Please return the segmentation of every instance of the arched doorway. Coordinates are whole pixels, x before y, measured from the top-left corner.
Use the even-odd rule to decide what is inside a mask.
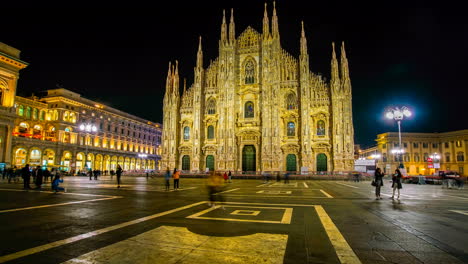
[[[256,171],[256,151],[254,146],[252,145],[245,145],[242,152],[242,170],[245,171]]]
[[[16,150],[15,155],[15,160],[14,158],[15,163],[14,165],[18,167],[16,168],[21,168],[25,166],[27,157],[27,152],[24,148],[20,148]]]
[[[78,153],[76,157],[76,170],[81,172],[84,168],[84,154],[82,153]]]
[[[55,152],[52,150],[48,149],[44,151],[43,156],[43,166],[54,165],[55,163]]]
[[[66,171],[69,172],[70,170],[70,164],[72,157],[72,156],[71,152],[65,151],[63,154],[61,162],[61,169]]]
[[[190,156],[186,155],[184,155],[182,159],[182,170],[187,171],[191,170],[190,169]]]
[[[206,158],[206,169],[207,167],[210,171],[214,171],[214,166],[215,162],[214,157],[213,155],[208,155]]]
[[[327,156],[325,154],[321,153],[317,155],[317,171],[327,171]]]
[[[40,150],[38,149],[33,149],[30,151],[29,162],[29,163],[31,167],[40,166],[41,164],[41,154],[42,154]]]
[[[286,160],[286,170],[288,171],[292,171],[296,172],[297,170],[297,166],[296,155],[292,154],[288,154]]]
[[[103,156],[101,154],[97,154],[96,157],[95,162],[94,169],[98,170],[102,170]]]

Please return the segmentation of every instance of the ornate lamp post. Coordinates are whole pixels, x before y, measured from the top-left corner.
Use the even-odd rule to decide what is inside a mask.
[[[87,138],[91,133],[95,133],[97,131],[97,127],[93,124],[89,123],[84,123],[79,126],[80,131],[85,132],[86,136],[85,140],[84,141],[86,147],[85,162],[85,168],[88,168],[88,145]]]
[[[398,125],[399,141],[399,149],[394,152],[399,154],[399,159],[400,165],[399,163],[399,168],[404,168],[402,160],[402,156],[403,150],[401,140],[401,121],[406,117],[410,117],[412,114],[410,110],[405,106],[402,107],[388,108],[385,114],[386,118],[396,120]]]

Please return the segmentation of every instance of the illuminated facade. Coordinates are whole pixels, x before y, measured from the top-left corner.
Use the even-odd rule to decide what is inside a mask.
[[[450,171],[456,171],[465,176],[468,170],[468,162],[466,156],[468,152],[468,130],[460,130],[451,132],[437,133],[402,133],[403,161],[406,170],[409,175],[433,175],[437,170]],[[364,156],[366,152],[370,155],[377,153],[381,155],[377,162],[378,166],[386,170],[387,174],[393,172],[397,167],[399,163],[396,154],[392,153],[392,149],[398,149],[399,142],[398,133],[390,132],[377,135],[377,147],[370,150],[362,150]],[[432,164],[426,160],[432,156],[433,157]],[[436,163],[440,163],[440,168],[430,168],[436,167]],[[436,159],[437,155],[441,158]]]
[[[3,167],[11,162],[12,133],[14,129],[14,123],[16,116],[15,111],[13,107],[16,93],[17,81],[19,78],[19,71],[27,66],[28,64],[20,59],[20,51],[3,43],[0,42],[0,167]]]
[[[160,124],[151,122],[82,97],[78,94],[68,90],[61,88],[46,91],[44,95],[40,97],[34,96],[27,98],[16,96],[14,108],[16,116],[14,123],[12,151],[12,166],[23,166],[27,163],[36,166],[60,166],[62,170],[73,171],[88,169],[107,170],[115,170],[118,163],[124,170],[135,171],[149,169],[157,169],[159,158],[158,152],[162,133]],[[82,129],[86,126],[90,127],[94,126],[95,130],[86,131]]]
[[[208,169],[242,171],[298,171],[305,167],[308,171],[349,171],[353,169],[354,138],[351,98],[351,84],[344,44],[341,45],[341,62],[337,60],[334,44],[332,46],[331,79],[328,83],[321,75],[310,72],[306,38],[303,25],[300,40],[300,56],[296,59],[281,47],[276,8],[274,7],[271,22],[265,5],[262,34],[249,27],[236,38],[234,18],[232,10],[229,25],[223,13],[219,46],[219,57],[212,61],[208,67],[204,69],[202,45],[200,40],[194,72],[194,83],[187,89],[184,82],[183,95],[179,94],[180,81],[177,62],[169,65],[164,102],[163,137],[161,168],[177,168],[187,171],[204,171]]]

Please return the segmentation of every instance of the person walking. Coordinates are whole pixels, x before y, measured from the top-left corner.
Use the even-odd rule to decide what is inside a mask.
[[[382,199],[380,193],[381,188],[383,185],[383,178],[384,174],[382,173],[380,168],[377,168],[375,172],[374,181],[376,190],[375,188],[376,201],[377,200]]]
[[[36,169],[36,177],[35,182],[36,188],[37,190],[41,190],[41,186],[43,182],[43,175],[44,173],[40,166],[37,166]]]
[[[222,192],[223,188],[223,176],[220,172],[210,171],[208,178],[207,187],[208,187],[209,197],[210,203],[208,204],[211,208],[212,207],[216,206],[216,201],[217,201],[221,204],[221,208],[224,210],[225,209],[223,205],[224,199],[220,192]]]
[[[232,172],[230,171],[229,170],[228,175],[229,183],[233,182],[232,181]]]
[[[46,168],[43,173],[44,178],[44,182],[47,182],[49,177],[51,177],[51,174],[47,167]]]
[[[391,199],[394,199],[395,194],[395,190],[399,190],[397,192],[398,195],[397,198],[399,201],[400,197],[400,189],[402,189],[402,182],[401,184],[402,179],[402,175],[399,169],[396,169],[395,172],[396,173],[392,175],[392,183],[393,193]]]
[[[165,180],[165,190],[168,191],[170,190],[170,181],[171,175],[170,170],[168,167],[164,176]]]
[[[31,171],[30,170],[29,164],[26,164],[21,170],[21,175],[23,179],[24,185],[24,189],[31,189],[30,184]]]
[[[180,171],[175,168],[174,167],[173,176],[172,174],[174,181],[174,190],[178,190],[179,189],[179,185]]]
[[[290,173],[288,170],[284,175],[284,184],[287,184],[285,183],[289,184],[289,179]]]
[[[224,180],[225,184],[228,180],[228,176],[226,170],[223,175]]]
[[[120,165],[117,165],[116,173],[117,183],[118,184],[117,188],[120,188],[120,182],[121,182],[120,180],[122,172],[122,169]]]

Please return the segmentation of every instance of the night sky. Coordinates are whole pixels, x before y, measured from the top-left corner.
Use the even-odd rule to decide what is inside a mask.
[[[237,1],[216,1],[214,5],[207,1],[156,1],[154,7],[147,6],[149,2],[129,1],[125,5],[102,1],[64,1],[59,4],[43,1],[39,3],[21,1],[21,6],[6,5],[2,12],[2,25],[0,41],[21,50],[21,59],[31,64],[21,73],[17,94],[23,96],[59,86],[75,91],[86,97],[152,121],[162,122],[162,106],[168,61],[179,60],[181,76],[187,78],[188,85],[192,82],[198,44],[198,35],[202,35],[205,66],[218,55],[218,44],[223,9],[234,7],[237,37],[249,24],[261,33],[264,1]],[[369,5],[363,3],[330,1],[307,1],[276,0],[282,46],[297,58],[299,53],[300,21],[304,20],[309,50],[311,71],[330,77],[331,42],[345,41],[353,90],[353,110],[356,144],[372,146],[378,133],[397,130],[396,123],[384,120],[383,114],[386,106],[405,104],[414,110],[414,116],[402,124],[402,132],[443,132],[468,128],[466,105],[467,101],[468,22],[465,18],[465,10],[445,1],[432,6],[422,2],[394,1]],[[268,1],[270,17],[272,2]]]

